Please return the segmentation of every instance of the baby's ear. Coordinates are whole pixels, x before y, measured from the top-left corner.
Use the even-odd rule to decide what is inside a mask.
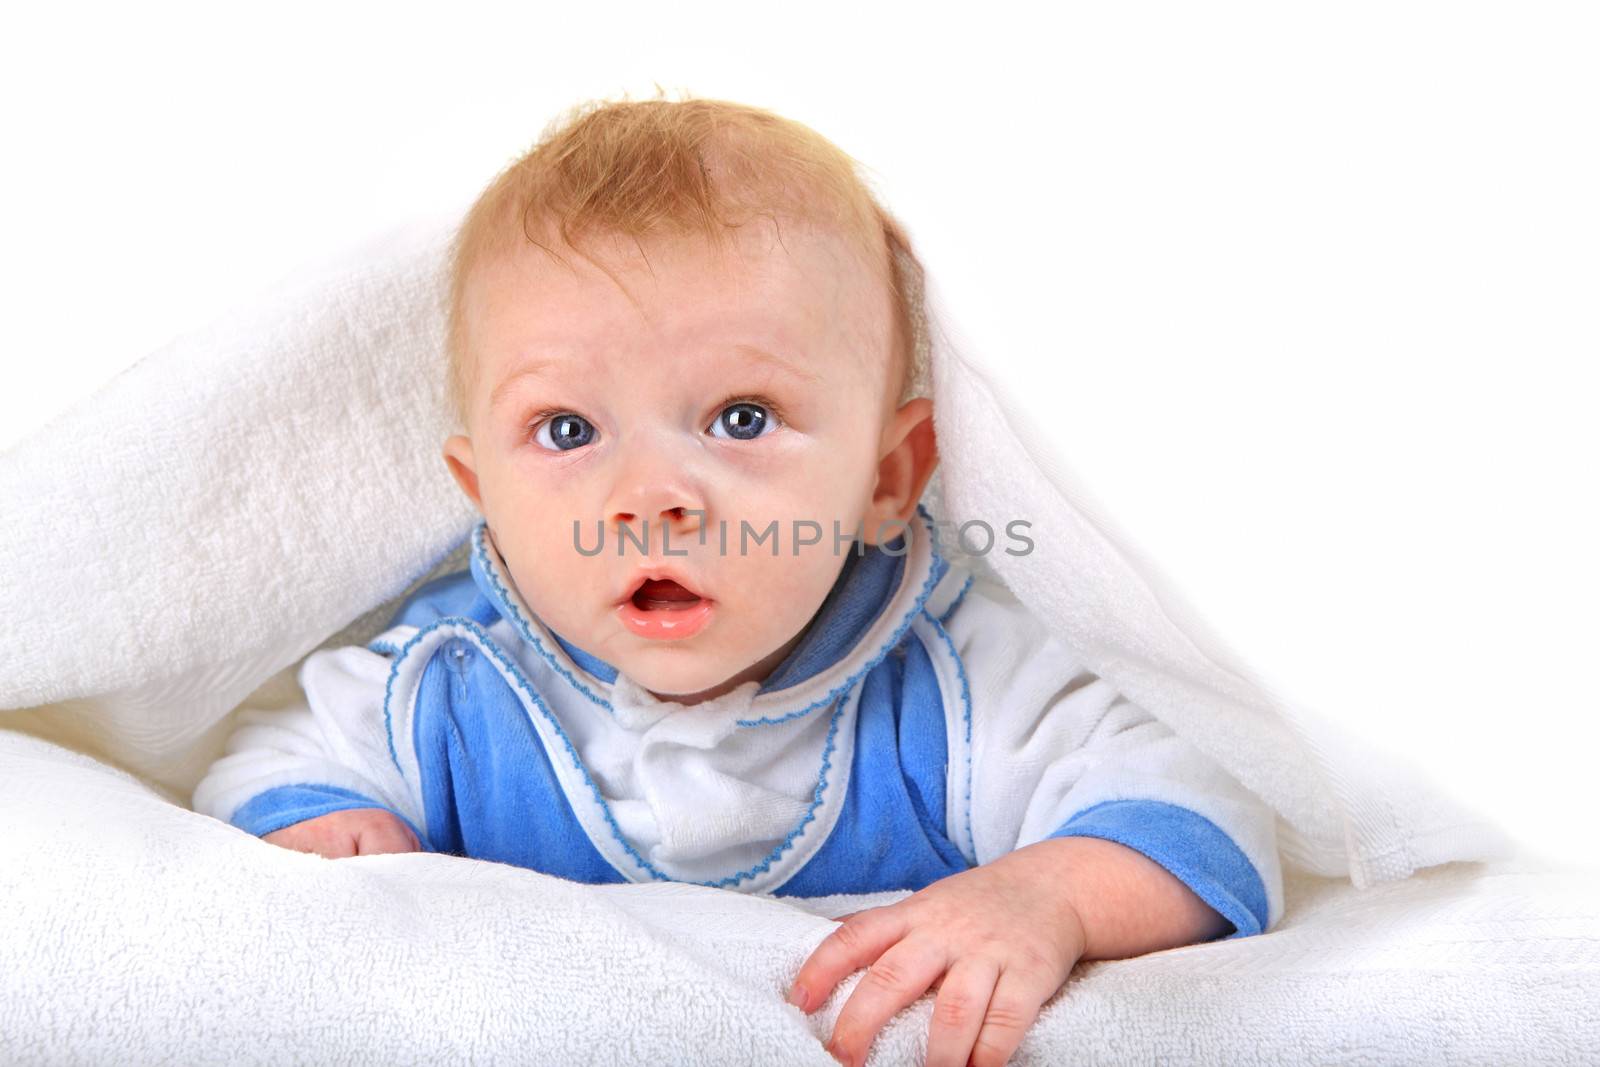
[[[882,527],[888,541],[900,535],[904,523],[909,521],[938,462],[937,445],[934,430],[932,400],[925,397],[918,397],[907,402],[893,415],[884,432],[876,487],[865,519],[864,537],[868,544],[879,544],[878,530]]]
[[[464,435],[457,434],[448,438],[444,444],[443,455],[447,466],[464,493],[481,513],[483,509],[479,492],[478,480],[475,470],[472,444],[470,438]]]

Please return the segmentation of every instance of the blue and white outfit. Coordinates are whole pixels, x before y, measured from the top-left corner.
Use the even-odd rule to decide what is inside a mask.
[[[509,863],[589,884],[675,880],[759,893],[806,896],[918,888],[1045,838],[1085,834],[1121,842],[1160,863],[1233,924],[1231,938],[1270,929],[1283,910],[1273,811],[1198,750],[1093,674],[1003,587],[941,557],[928,513],[920,508],[907,533],[892,543],[848,555],[837,582],[799,643],[770,676],[691,707],[656,698],[613,667],[564,641],[527,608],[483,522],[472,532],[470,567],[424,584],[369,646],[317,650],[299,668],[304,700],[284,709],[244,708],[222,755],[195,789],[193,808],[259,835],[343,808],[385,807],[408,823],[425,849]]]

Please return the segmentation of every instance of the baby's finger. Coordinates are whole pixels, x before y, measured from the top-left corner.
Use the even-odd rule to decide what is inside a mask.
[[[954,964],[944,976],[935,1000],[930,1026],[925,1067],[965,1067],[977,1039],[1001,969],[998,961],[977,957],[963,957]]]
[[[843,1064],[864,1065],[871,1043],[888,1020],[923,994],[934,980],[944,973],[949,963],[948,952],[936,941],[908,938],[897,943],[872,963],[855,987],[836,1021],[827,1051]]]
[[[390,820],[376,821],[363,825],[358,832],[357,854],[362,855],[397,853],[414,851],[412,834],[401,822]]]
[[[1039,1009],[1059,987],[1044,989],[1038,976],[1018,968],[1002,967],[969,1060],[973,1067],[1002,1067],[1016,1049],[1039,1013]]]
[[[844,977],[868,965],[904,936],[908,929],[907,922],[893,909],[873,909],[853,916],[820,942],[803,964],[791,986],[788,1001],[808,1013],[826,1001],[834,988]]]

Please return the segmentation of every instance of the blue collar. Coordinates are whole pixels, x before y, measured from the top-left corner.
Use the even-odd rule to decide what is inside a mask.
[[[896,594],[905,578],[907,551],[906,533],[880,547],[857,542],[847,551],[845,561],[824,602],[808,624],[800,641],[769,675],[758,690],[758,695],[796,686],[838,664],[864,636]],[[544,628],[579,667],[607,685],[615,683],[617,668],[569,642],[545,623]],[[469,553],[471,574],[480,592],[504,614],[505,596],[496,577],[489,573],[479,552]],[[949,565],[932,545],[932,582],[937,582]],[[917,511],[929,524],[933,520],[919,503]],[[476,531],[473,542],[483,535]],[[477,526],[486,527],[484,519]]]

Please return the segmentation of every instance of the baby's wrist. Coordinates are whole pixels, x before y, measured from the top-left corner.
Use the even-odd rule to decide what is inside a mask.
[[[1057,925],[1063,931],[1069,946],[1075,946],[1077,959],[1087,955],[1090,939],[1090,932],[1082,912],[1070,893],[1057,894],[1056,901],[1058,906]]]
[[[1043,840],[1018,852],[1038,850],[1045,862],[1053,864],[1052,892],[1062,903],[1063,923],[1077,922],[1082,938],[1082,959],[1121,959],[1201,941],[1211,929],[1217,914],[1171,873],[1136,849],[1093,836],[1068,836]]]
[[[1067,949],[1075,951],[1077,957],[1084,957],[1094,940],[1093,922],[1094,866],[1075,848],[1073,839],[1049,838],[1014,851],[997,859],[996,863],[1020,863],[1029,868],[1029,877],[1038,887],[1043,912]]]

